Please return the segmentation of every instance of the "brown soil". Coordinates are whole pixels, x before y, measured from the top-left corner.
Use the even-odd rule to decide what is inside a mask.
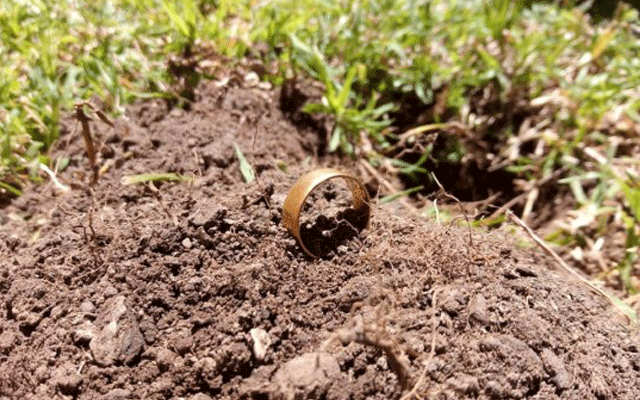
[[[520,251],[498,230],[491,235],[415,219],[393,207],[376,207],[370,225],[359,235],[338,243],[320,259],[309,259],[280,224],[282,200],[301,172],[330,161],[316,156],[323,140],[310,128],[295,125],[279,110],[279,94],[259,89],[209,84],[200,88],[190,110],[168,109],[157,101],[131,106],[127,122],[119,121],[114,129],[92,124],[102,142],[101,165],[111,166],[92,188],[84,184],[90,176],[80,136],[70,119],[62,126],[63,136],[53,155],[71,160],[58,177],[73,189],[61,195],[54,184],[38,185],[4,209],[0,242],[0,400],[9,399],[337,399],[399,399],[413,388],[422,399],[640,399],[640,337],[629,330],[604,300],[554,268],[549,260],[538,253]],[[150,172],[171,172],[196,177],[193,182],[164,182],[151,185],[122,185],[122,176]],[[236,142],[256,171],[257,180],[245,185],[232,149]],[[340,192],[330,188],[326,202],[340,204]]]

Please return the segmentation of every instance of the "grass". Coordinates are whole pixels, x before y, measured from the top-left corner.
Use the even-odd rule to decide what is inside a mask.
[[[146,174],[130,175],[122,177],[122,185],[144,184],[153,182],[172,181],[187,181],[189,182],[193,180],[193,177],[179,175],[174,173],[150,173]]]
[[[507,1],[486,2],[482,1],[372,1],[314,2],[306,14],[299,12],[294,1],[280,1],[263,10],[266,16],[278,13],[281,23],[259,32],[267,43],[279,42],[284,52],[278,57],[284,66],[323,82],[326,90],[321,103],[307,105],[306,111],[333,114],[335,123],[327,149],[353,154],[359,146],[360,132],[366,132],[376,152],[366,155],[376,163],[386,160],[417,187],[429,180],[429,168],[473,162],[485,169],[502,169],[511,174],[513,182],[527,182],[515,191],[526,193],[519,205],[526,217],[532,215],[537,203],[543,207],[548,202],[538,198],[542,184],[549,181],[557,190],[570,193],[577,212],[566,216],[569,229],[557,228],[548,238],[565,236],[564,246],[602,257],[598,241],[606,240],[617,231],[625,230],[625,255],[622,260],[610,259],[601,265],[607,273],[619,272],[625,290],[632,294],[639,288],[630,275],[638,254],[638,202],[637,165],[631,162],[637,126],[640,122],[638,90],[640,86],[638,12],[622,5],[611,20],[592,25],[581,8]],[[431,127],[450,120],[462,121],[462,137],[440,128],[446,142],[437,149],[430,143],[420,143],[420,135],[412,135],[408,143],[399,139],[404,131],[431,131]],[[414,144],[422,144],[423,152],[412,160],[394,157]],[[403,116],[403,108],[431,111],[423,122]],[[482,154],[473,154],[474,143],[487,144]],[[400,141],[400,149],[392,151]]]
[[[429,175],[434,170],[460,168],[473,164],[484,170],[502,171],[510,177],[514,195],[523,195],[515,206],[525,220],[552,201],[539,198],[544,187],[559,195],[569,194],[572,212],[556,216],[556,225],[547,224],[547,238],[584,257],[576,262],[590,262],[602,256],[601,277],[617,274],[629,294],[638,290],[636,265],[640,240],[640,185],[636,136],[640,122],[640,44],[638,12],[622,5],[610,20],[592,23],[583,8],[528,1],[360,0],[265,1],[251,0],[101,0],[94,2],[63,0],[57,2],[0,0],[0,192],[16,196],[27,181],[45,179],[42,166],[54,166],[46,149],[57,139],[60,117],[78,102],[98,97],[104,105],[104,111],[112,115],[122,113],[124,105],[140,98],[164,97],[178,104],[189,100],[189,90],[202,79],[216,77],[218,69],[248,58],[265,64],[272,73],[262,77],[278,84],[294,79],[313,79],[322,83],[325,91],[319,102],[305,105],[304,112],[330,114],[334,122],[327,145],[328,150],[367,159],[374,165],[386,165],[409,182],[404,194],[435,187]],[[613,235],[622,233],[623,256],[602,255]],[[481,223],[487,226],[501,223],[503,215]],[[266,51],[259,54],[255,45],[265,45]]]
[[[246,159],[243,153],[238,145],[234,142],[234,153],[239,163],[239,168],[245,182],[249,183],[255,180],[255,173],[252,166],[250,164]]]
[[[75,102],[96,98],[101,99],[108,114],[121,114],[124,105],[140,98],[178,96],[174,91],[175,76],[170,74],[167,66],[170,55],[181,54],[196,42],[195,32],[205,36],[209,44],[225,43],[228,35],[232,35],[231,26],[222,31],[218,24],[209,24],[209,20],[223,20],[234,13],[235,7],[231,1],[204,20],[201,13],[194,10],[195,2],[139,0],[102,0],[94,2],[63,0],[54,2],[42,1],[17,1],[3,0],[0,4],[0,106],[0,179],[8,190],[15,193],[28,178],[38,179],[38,163],[50,164],[46,150],[58,136],[58,125],[62,113],[70,111]],[[244,51],[241,45],[225,49],[222,53],[234,56]],[[247,10],[248,2],[237,4]]]

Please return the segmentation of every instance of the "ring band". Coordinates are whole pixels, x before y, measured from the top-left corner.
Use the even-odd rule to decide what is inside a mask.
[[[314,258],[319,256],[312,253],[305,245],[300,233],[300,216],[303,204],[312,191],[326,181],[336,178],[342,178],[346,183],[352,194],[352,205],[356,212],[364,217],[363,228],[368,225],[370,213],[369,195],[363,183],[356,177],[347,173],[334,169],[325,168],[311,171],[303,175],[293,186],[289,192],[283,204],[283,223],[290,233],[295,237],[302,248],[307,254]]]

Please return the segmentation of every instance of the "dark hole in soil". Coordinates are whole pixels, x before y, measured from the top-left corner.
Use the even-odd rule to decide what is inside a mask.
[[[171,309],[171,308],[164,300],[159,298],[156,298],[151,301],[150,307],[155,308],[159,308],[163,310],[163,311],[167,311]]]
[[[484,200],[499,193],[491,205],[499,207],[520,194],[515,182],[520,176],[503,168],[490,170],[491,162],[485,157],[489,154],[500,154],[511,132],[518,132],[522,124],[528,116],[538,111],[523,106],[513,101],[506,101],[497,96],[498,90],[490,86],[488,98],[484,98],[485,92],[480,90],[469,93],[473,106],[471,112],[480,116],[492,115],[494,120],[489,126],[481,126],[471,132],[460,133],[453,128],[432,132],[435,137],[431,142],[427,135],[416,136],[416,142],[407,143],[405,147],[395,149],[389,156],[400,160],[407,164],[420,167],[399,175],[405,189],[423,186],[419,194],[428,195],[438,192],[439,188],[431,176],[434,174],[447,192],[463,202],[472,202]],[[424,125],[455,120],[454,113],[446,105],[447,90],[433,93],[433,104],[425,104],[414,95],[404,95],[401,99],[400,111],[393,115],[394,120],[393,129],[397,132],[401,133]],[[535,142],[523,144],[521,151],[523,156],[535,151]],[[518,212],[521,205],[517,205],[511,209]],[[425,151],[428,155],[425,159]]]
[[[400,174],[399,177],[403,185],[407,189],[422,185],[424,189],[419,193],[427,195],[437,192],[439,188],[430,174],[434,174],[447,192],[464,202],[483,200],[496,193],[501,192],[500,197],[496,200],[497,206],[507,201],[516,195],[514,185],[515,175],[504,170],[489,171],[485,168],[480,167],[474,162],[467,164],[442,162],[438,161],[440,154],[446,150],[440,147],[437,142],[432,152],[435,156],[426,160],[420,166],[425,172],[415,171],[410,174]],[[403,155],[401,160],[409,164],[414,164],[418,163],[422,154],[410,152]]]
[[[18,324],[18,327],[20,331],[23,335],[27,337],[31,336],[32,333],[36,331],[40,322],[41,321],[33,322],[29,322],[23,321]],[[45,313],[43,317],[44,318],[49,316],[49,313]]]
[[[303,82],[299,82],[294,79],[286,82],[281,87],[279,99],[279,107],[283,114],[295,125],[301,129],[311,129],[319,137],[319,142],[313,150],[317,155],[321,157],[325,155],[328,142],[327,131],[324,125],[323,116],[316,114],[310,114],[302,111],[302,108],[308,103],[316,103],[320,101],[322,93],[315,88]]]
[[[427,162],[424,167],[435,175],[448,193],[453,195],[461,201],[466,202],[483,200],[497,192],[502,192],[501,199],[510,199],[514,196],[513,176],[507,172],[503,171],[499,171],[489,172],[481,169],[476,165],[465,166],[457,164],[438,164]],[[422,193],[427,194],[437,192],[439,188],[429,175],[422,175],[419,181],[425,188]],[[405,177],[401,177],[406,187],[413,187],[411,181]]]
[[[313,223],[302,225],[301,232],[305,245],[311,252],[321,257],[326,257],[337,251],[339,246],[347,242],[358,235],[364,229],[366,222],[361,214],[352,208],[337,213],[335,217],[329,218],[323,215],[319,215]]]
[[[470,100],[471,113],[480,116],[492,116],[489,126],[480,125],[471,132],[465,132],[462,138],[454,131],[439,131],[435,143],[422,143],[412,151],[413,144],[394,149],[386,155],[412,165],[417,164],[427,150],[430,156],[407,175],[399,174],[406,190],[420,185],[424,187],[420,194],[428,195],[440,190],[430,175],[435,174],[446,191],[462,201],[480,201],[499,193],[492,205],[501,206],[519,194],[515,181],[518,176],[503,169],[491,171],[485,154],[499,154],[511,132],[518,132],[524,120],[540,111],[531,107],[528,102],[518,102],[519,98],[526,98],[526,93],[510,92],[506,99],[501,95],[500,84],[496,81],[479,88],[470,90],[466,95]],[[404,88],[388,91],[378,101],[379,105],[393,103],[398,106],[387,115],[392,121],[391,131],[400,134],[414,128],[429,124],[456,121],[458,112],[448,104],[449,90],[446,86],[434,86],[430,81],[424,81],[420,97],[417,89]],[[366,95],[371,95],[371,89],[385,82],[389,82],[394,78],[384,71],[371,69],[367,77],[368,85],[362,86],[354,85],[355,90]],[[535,142],[523,144],[521,151],[524,156],[535,150]],[[303,103],[310,97],[292,96]],[[387,137],[392,146],[397,143],[393,137]],[[518,205],[511,209],[517,211]]]
[[[5,317],[8,320],[13,320],[17,317],[16,316],[13,312],[11,304],[8,301],[5,305],[6,312]]]

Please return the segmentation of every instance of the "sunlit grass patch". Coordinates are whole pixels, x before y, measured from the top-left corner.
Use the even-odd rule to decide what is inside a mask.
[[[226,44],[233,33],[242,30],[231,23],[222,30],[229,17],[238,10],[249,13],[248,2],[219,1],[215,13],[206,14],[213,5],[193,1],[119,0],[101,0],[93,2],[66,0],[52,2],[39,0],[29,1],[3,1],[0,5],[0,142],[2,149],[0,161],[0,181],[16,189],[39,170],[30,167],[35,157],[40,162],[48,163],[46,150],[57,137],[61,113],[71,111],[74,103],[94,97],[99,99],[107,114],[122,114],[125,105],[138,98],[179,96],[171,89],[177,78],[169,72],[168,61],[171,55],[179,54],[200,40]],[[223,54],[237,55],[242,49],[243,41],[236,41],[237,46],[215,46]],[[203,8],[195,13],[191,13],[198,4]]]

